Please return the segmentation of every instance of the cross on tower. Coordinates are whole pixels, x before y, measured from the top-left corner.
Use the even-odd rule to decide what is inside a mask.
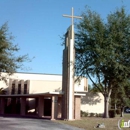
[[[72,39],[74,43],[74,18],[81,19],[83,18],[79,16],[74,16],[74,10],[72,6],[72,15],[62,15],[65,17],[72,18],[72,27],[71,25],[72,29]]]
[[[72,6],[72,15],[64,15],[62,16],[72,18],[72,25],[74,25],[74,18],[81,19],[83,18],[79,16],[74,16],[74,10]]]

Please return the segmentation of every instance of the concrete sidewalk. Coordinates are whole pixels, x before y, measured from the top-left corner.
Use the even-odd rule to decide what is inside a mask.
[[[0,117],[0,130],[84,130],[79,128],[74,127],[64,124],[60,124],[49,120],[39,119],[22,118],[14,118]]]

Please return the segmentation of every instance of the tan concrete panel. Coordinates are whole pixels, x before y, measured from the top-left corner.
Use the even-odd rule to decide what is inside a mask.
[[[40,93],[54,91],[61,91],[62,83],[59,81],[60,82],[56,81],[40,81],[34,80],[32,81],[31,79],[30,83],[30,87],[31,85],[29,92],[30,93]]]
[[[104,111],[104,98],[102,94],[100,93],[92,94],[94,93],[89,93],[84,97],[82,97],[81,102],[82,106],[81,104],[81,110],[89,113],[103,113]]]

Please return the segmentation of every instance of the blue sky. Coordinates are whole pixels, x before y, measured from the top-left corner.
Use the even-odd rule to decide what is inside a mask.
[[[29,58],[36,57],[30,63],[26,63],[24,64],[26,68],[30,68],[31,69],[20,70],[18,71],[24,72],[41,73],[58,74],[62,74],[62,52],[64,47],[60,45],[62,42],[60,37],[64,34],[71,23],[71,19],[63,17],[61,16],[64,14],[71,14],[71,8],[74,7],[74,14],[76,15],[80,15],[85,9],[86,5],[90,7],[90,9],[94,10],[100,14],[102,18],[104,18],[112,11],[116,10],[116,8],[123,6],[125,6],[128,12],[130,12],[130,0],[0,0],[0,25],[5,24],[3,23],[8,22],[9,30],[15,37],[14,43],[19,45],[21,49],[19,53],[20,55],[25,54],[29,54]],[[75,20],[76,23],[79,20]]]

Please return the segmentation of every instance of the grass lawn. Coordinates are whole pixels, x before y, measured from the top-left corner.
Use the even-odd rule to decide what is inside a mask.
[[[93,117],[85,117],[81,118],[81,120],[68,121],[58,120],[56,122],[62,123],[74,126],[80,128],[84,128],[86,130],[92,130],[99,129],[103,129],[103,128],[93,128],[95,127],[99,124],[104,123],[106,128],[104,128],[106,130],[119,130],[118,127],[118,122],[120,119],[124,119],[124,120],[126,123],[129,119],[130,121],[130,114],[125,114],[123,118],[119,117],[121,116],[117,116],[114,118],[109,118]],[[130,130],[130,128],[122,128],[122,130]]]

